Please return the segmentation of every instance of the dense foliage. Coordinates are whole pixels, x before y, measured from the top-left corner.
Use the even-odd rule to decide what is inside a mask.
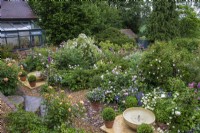
[[[36,132],[40,133],[44,132],[48,132],[47,128],[45,126],[42,122],[42,121],[38,116],[31,112],[29,112],[25,111],[21,109],[16,112],[14,112],[10,113],[7,117],[8,122],[7,123],[7,130],[11,133],[15,133]]]
[[[137,129],[137,133],[153,133],[153,129],[150,125],[146,124],[141,124]]]
[[[109,28],[104,30],[97,34],[96,33],[96,37],[95,39],[100,42],[103,41],[110,41],[111,43],[118,44],[120,46],[122,46],[127,43],[134,45],[135,42],[134,39],[132,39],[128,38],[125,34],[121,33],[120,30],[119,30],[115,28],[111,27]]]
[[[139,72],[144,80],[146,82],[150,85],[157,86],[163,86],[170,77],[179,77],[183,80],[187,82],[192,82],[190,81],[195,80],[196,76],[195,72],[197,72],[199,67],[195,68],[193,67],[198,65],[198,57],[197,57],[186,49],[185,48],[177,47],[175,45],[168,43],[156,43],[145,53],[144,54],[139,65]]]
[[[13,63],[15,63],[15,60],[11,60],[7,62],[2,62],[4,61],[0,60],[0,90],[3,94],[8,95],[10,95],[14,93],[17,88],[18,77],[17,66]]]
[[[40,1],[30,0],[29,2],[32,7],[35,11],[37,15],[42,19],[39,23],[41,27],[45,29],[48,36],[48,39],[52,42],[58,44],[65,40],[74,38],[75,37],[79,35],[77,34],[84,33],[90,35],[97,33],[111,26],[115,27],[119,27],[121,23],[119,22],[120,20],[119,12],[116,8],[112,7],[110,7],[107,3],[103,2],[96,2],[94,3],[90,2],[74,1],[70,0],[66,1]]]
[[[102,112],[102,116],[105,122],[106,121],[113,121],[114,120],[116,115],[114,109],[109,107],[105,108],[104,108]]]

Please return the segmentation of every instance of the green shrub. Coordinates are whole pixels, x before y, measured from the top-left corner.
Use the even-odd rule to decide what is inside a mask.
[[[192,52],[196,51],[200,45],[200,40],[198,39],[183,38],[178,38],[180,39],[176,39],[172,40],[172,43],[176,46],[181,48],[185,48],[189,51]]]
[[[31,82],[35,82],[36,80],[36,76],[35,75],[31,75],[28,77],[28,81]]]
[[[104,94],[102,89],[98,87],[98,88],[93,89],[93,90],[88,92],[87,95],[87,99],[91,102],[100,102],[104,101]]]
[[[173,92],[178,91],[176,92],[180,92],[184,89],[182,88],[186,88],[186,85],[185,84],[181,79],[177,78],[169,78],[167,81],[165,86],[167,86],[165,88],[169,91]]]
[[[130,96],[126,97],[125,103],[125,107],[128,108],[133,107],[137,107],[138,103],[137,99],[135,99],[137,98],[133,96]]]
[[[48,59],[47,61],[47,59],[48,57],[46,53],[47,51],[47,49],[41,49],[43,50],[35,49],[36,51],[33,50],[30,54],[30,55],[27,56],[26,59],[21,62],[20,62],[22,66],[23,64],[24,69],[30,72],[37,70],[39,71],[46,68],[47,66]]]
[[[172,104],[172,100],[170,99],[158,99],[156,103],[155,109],[154,112],[156,117],[156,121],[158,122],[167,124],[170,120],[169,116],[170,118],[172,108],[176,105],[174,104]]]
[[[114,109],[109,107],[107,107],[103,109],[102,114],[103,120],[108,121],[113,121],[114,120],[116,115]]]
[[[44,125],[41,120],[38,116],[31,112],[29,112],[25,111],[21,109],[15,112],[9,113],[7,117],[7,130],[11,133],[22,133],[35,132],[39,133],[48,132],[46,127]]]
[[[137,133],[153,133],[153,129],[150,125],[146,124],[140,124],[142,125],[138,126],[137,131]]]
[[[69,71],[64,70],[59,72],[61,77],[62,77],[61,85],[65,87],[67,87],[71,90],[75,91],[89,88],[91,87],[91,77],[92,77],[97,73],[92,69],[85,69],[77,67],[76,69],[68,70]],[[55,76],[54,77],[55,79]]]
[[[134,40],[129,38],[118,30],[118,29],[111,27],[95,35],[96,37],[94,38],[98,39],[96,40],[100,42],[103,41],[101,42],[110,41],[111,43],[118,44],[119,46],[123,46],[121,45],[128,43],[134,45],[135,43],[135,41]]]
[[[43,94],[47,93],[51,93],[55,92],[55,89],[51,86],[47,85],[49,84],[45,84],[41,86],[41,88],[40,93]]]
[[[5,63],[0,60],[0,90],[3,94],[8,95],[13,94],[15,91],[17,87],[18,78],[17,67],[11,63],[5,64],[7,63]]]
[[[0,58],[3,59],[8,58],[12,58],[16,59],[18,56],[16,54],[12,52],[13,48],[13,44],[2,44],[0,47]]]
[[[168,78],[172,77],[176,77],[186,82],[189,82],[193,81],[198,73],[198,67],[194,68],[195,65],[191,65],[196,62],[196,58],[195,54],[190,53],[187,49],[183,48],[178,48],[170,43],[163,43],[159,42],[161,43],[155,43],[149,50],[144,53],[141,60],[139,64],[139,72],[144,79],[144,81],[150,85],[156,86],[162,86],[167,83]]]
[[[21,71],[20,73],[19,71],[19,76],[22,77],[27,76],[27,72],[25,71]]]
[[[94,65],[94,63],[100,59],[102,55],[102,51],[94,44],[94,39],[91,38],[86,36],[85,34],[81,34],[78,36],[79,37],[72,40],[68,40],[64,45],[64,46],[60,51],[59,53],[56,53],[56,57],[55,58],[59,60],[56,62],[57,66],[62,66],[60,67],[68,69],[71,64],[72,68],[73,66],[78,65],[82,67],[83,68],[89,68],[89,67]],[[62,57],[63,56],[65,57]]]
[[[81,66],[86,66],[86,62],[84,61],[83,52],[81,50],[77,49],[64,49],[62,50],[61,50],[54,55],[55,60],[56,62],[55,61],[56,68],[61,69],[69,69],[78,65]]]
[[[59,128],[63,123],[68,127],[72,126],[72,120],[78,117],[79,118],[83,115],[84,111],[83,104],[83,102],[77,103],[76,105],[72,105],[70,99],[70,97],[67,97],[64,91],[62,89],[60,92],[56,93],[55,92],[49,93],[44,93],[43,95],[45,100],[44,103],[47,107],[48,112],[47,113],[44,120],[45,124],[47,125],[49,129],[52,129]]]

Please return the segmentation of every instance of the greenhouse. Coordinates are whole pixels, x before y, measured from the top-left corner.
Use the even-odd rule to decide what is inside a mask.
[[[0,27],[1,33],[1,45],[8,45],[12,47],[14,48],[12,49],[25,49],[36,46],[41,46],[44,42],[45,40],[43,34],[44,33],[43,30],[32,22],[30,21],[19,21],[17,22],[2,22]]]
[[[1,0],[1,13],[0,11],[1,17],[1,22],[0,27],[1,33],[0,35],[1,39],[0,44],[5,46],[10,47],[13,49],[19,49],[21,50],[30,48],[36,46],[41,46],[43,45],[45,40],[44,31],[38,26],[35,23],[38,18],[33,12],[29,5],[28,6],[27,2],[21,1],[3,1]]]

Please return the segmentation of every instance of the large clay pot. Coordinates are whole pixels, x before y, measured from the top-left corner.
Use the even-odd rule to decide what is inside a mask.
[[[92,109],[96,111],[98,111],[100,108],[100,102],[91,102]]]
[[[29,83],[31,87],[35,87],[36,86],[36,82],[29,82]]]
[[[21,77],[20,78],[21,81],[26,81],[26,76],[23,76]]]
[[[114,123],[114,119],[113,121],[104,121],[106,128],[112,128]]]

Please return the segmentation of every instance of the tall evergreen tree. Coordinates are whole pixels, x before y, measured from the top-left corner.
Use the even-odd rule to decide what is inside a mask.
[[[178,17],[179,19],[178,13],[176,9],[176,0],[153,0],[152,6],[153,8],[153,10],[149,18],[149,20],[147,26],[147,37],[151,40],[169,40],[179,36],[178,21]]]

